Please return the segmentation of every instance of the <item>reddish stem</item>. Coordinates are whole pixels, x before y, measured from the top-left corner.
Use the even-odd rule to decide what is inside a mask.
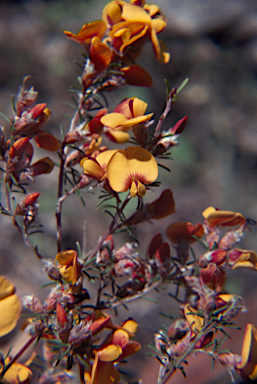
[[[12,365],[12,364],[16,362],[19,358],[27,349],[33,342],[36,338],[37,340],[38,335],[36,335],[31,337],[20,350],[12,359],[5,367],[3,371],[2,373],[1,371],[1,377],[3,377],[6,372]]]

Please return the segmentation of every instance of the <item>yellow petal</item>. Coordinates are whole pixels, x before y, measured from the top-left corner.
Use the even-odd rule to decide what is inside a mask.
[[[77,42],[82,43],[86,41],[87,39],[91,39],[96,36],[97,36],[101,39],[105,33],[106,27],[105,23],[102,21],[94,21],[94,22],[86,24],[84,24],[80,31],[79,30],[78,34],[74,34],[68,31],[64,31],[64,33],[68,38]]]
[[[133,117],[141,116],[144,115],[147,107],[147,103],[146,103],[142,100],[136,97],[131,99],[133,103]]]
[[[147,32],[149,28],[149,25],[144,23],[145,22],[137,21],[124,21],[115,25],[109,34],[110,38],[114,41],[113,45],[118,51],[119,49],[120,54],[123,54],[124,49],[128,46],[133,44],[136,41],[146,35]],[[130,38],[124,42],[125,37],[128,37],[127,31],[129,31]],[[115,42],[116,41],[114,40],[119,38],[122,37],[122,41],[120,42]],[[117,43],[118,45],[115,44]]]
[[[128,164],[128,160],[127,160],[125,151],[118,151],[111,159],[108,165],[107,170],[107,177],[113,190],[117,192],[123,192],[128,190],[130,186],[130,182],[127,178],[127,173],[129,168]]]
[[[68,267],[64,266],[60,268],[60,272],[62,276],[63,279],[68,282],[72,282],[73,280],[74,274],[74,270],[73,266]]]
[[[243,368],[249,363],[251,363],[257,365],[257,328],[251,324],[248,323],[246,327],[244,336],[242,349],[241,354],[242,360],[240,364],[237,368]]]
[[[216,212],[216,209],[215,208],[210,206],[211,207],[206,208],[202,213],[203,217],[207,219],[209,216]]]
[[[146,192],[146,188],[139,180],[138,183],[138,187],[137,185],[138,191],[138,196],[142,197],[143,196],[144,196]]]
[[[131,36],[131,32],[129,28],[122,28],[124,29],[120,29],[115,32],[114,35],[115,38],[121,38],[123,44],[127,45],[127,44],[129,41]]]
[[[144,9],[149,13],[151,17],[160,12],[160,8],[156,5],[152,4],[151,5],[147,4],[145,6],[144,4]]]
[[[138,328],[138,322],[137,324],[134,320],[130,319],[126,321],[122,326],[122,328],[129,332],[130,333],[135,334]]]
[[[118,359],[121,354],[122,354],[122,350],[120,346],[111,344],[102,350],[97,352],[98,359],[103,362],[112,362]]]
[[[11,367],[8,369],[3,378],[3,383],[12,384],[16,384],[29,383],[32,377],[32,371],[26,366],[22,364],[18,363],[13,363]],[[10,360],[11,359],[6,359],[5,363],[8,364]]]
[[[101,167],[104,172],[106,172],[108,164],[113,155],[119,150],[115,149],[113,150],[107,150],[100,153],[96,158],[97,161]]]
[[[111,128],[114,128],[124,124],[127,120],[127,119],[123,114],[114,112],[112,113],[107,114],[100,119],[101,123]]]
[[[127,127],[133,126],[146,121],[150,120],[150,119],[153,115],[153,113],[150,114],[142,116],[139,116],[128,120],[124,123],[123,123],[122,127],[126,128]]]
[[[0,314],[1,312],[0,321],[0,337],[5,335],[12,331],[15,327],[19,319],[22,306],[21,307],[21,302],[19,298],[16,294],[13,294],[1,300],[0,301]]]
[[[109,140],[110,140],[117,143],[126,143],[130,138],[130,136],[127,132],[119,131],[112,129],[108,129],[105,133]]]
[[[128,21],[138,21],[143,22],[149,24],[151,23],[151,18],[150,16],[142,7],[135,5],[125,3],[122,8],[122,19]]]
[[[228,294],[221,294],[217,296],[219,297],[218,298],[222,299],[223,301],[227,303],[232,302],[233,299],[234,301],[234,295]]]
[[[126,155],[129,161],[130,171],[134,174],[138,174],[143,177],[140,177],[137,179],[145,184],[149,184],[155,181],[158,175],[158,166],[155,159],[151,153],[144,149],[139,147],[130,147],[126,149]]]
[[[102,13],[102,18],[106,25],[113,25],[121,21],[121,9],[120,5],[113,1],[112,1],[105,6]]]
[[[130,189],[130,195],[133,197],[137,196],[138,192],[137,186],[135,182],[136,181],[132,181]]]
[[[204,324],[204,318],[198,315],[198,311],[197,311],[192,307],[188,304],[187,303],[184,309],[184,314],[193,332],[199,332],[202,328]]]
[[[0,276],[0,300],[4,299],[4,298],[9,296],[13,294],[15,292],[15,288],[13,284],[3,276]]]
[[[155,28],[151,28],[151,39],[154,51],[156,57],[159,62],[164,64],[168,63],[170,59],[170,55],[168,52],[164,52],[164,48],[163,44],[161,44],[154,29]]]
[[[104,172],[98,162],[92,159],[83,159],[81,162],[81,164],[83,168],[84,173],[89,175],[97,179],[101,179],[104,175]]]
[[[114,191],[118,192],[122,192],[127,191],[130,187],[133,181],[139,181],[144,184],[149,184],[156,180],[158,173],[158,167],[155,158],[151,154],[151,153],[142,148],[138,147],[130,147],[123,151],[118,151],[112,158],[109,163],[107,170],[107,176],[109,180],[111,186]]]
[[[65,250],[60,252],[56,255],[55,262],[57,262],[61,265],[66,265],[72,262],[73,262],[73,260],[76,255],[76,251],[74,250]]]
[[[85,384],[91,384],[91,378],[89,372],[85,372],[84,374],[84,378]]]
[[[151,26],[155,31],[156,33],[157,34],[164,30],[167,24],[162,18],[154,18],[156,19],[152,19]]]
[[[204,210],[202,214],[203,216],[207,221],[209,226],[213,227],[217,225],[230,226],[242,224],[246,220],[242,214],[230,211],[217,210],[213,207],[209,207]]]

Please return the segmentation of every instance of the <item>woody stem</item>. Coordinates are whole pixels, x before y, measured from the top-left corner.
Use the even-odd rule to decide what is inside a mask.
[[[35,335],[30,338],[20,350],[12,359],[5,367],[1,373],[1,377],[3,377],[6,372],[12,365],[12,364],[16,362],[19,358],[27,349],[33,342],[38,336],[39,335]]]
[[[206,324],[206,325],[196,337],[189,348],[186,351],[174,365],[171,369],[166,366],[161,366],[159,372],[158,380],[157,384],[166,384],[175,372],[193,351],[196,345],[202,338],[202,337],[210,331],[215,323],[214,321],[210,321],[210,322]],[[164,368],[166,372],[165,371],[164,377],[162,374],[161,376],[161,372]]]

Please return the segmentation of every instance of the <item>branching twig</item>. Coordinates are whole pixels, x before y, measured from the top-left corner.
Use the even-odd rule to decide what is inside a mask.
[[[167,359],[167,364],[163,365],[160,367],[157,384],[166,384],[175,372],[193,351],[196,345],[202,338],[205,335],[211,330],[215,323],[214,321],[209,321],[206,325],[201,331],[195,338],[188,349],[186,351],[171,368],[169,367],[170,363]],[[164,375],[163,373],[164,370]]]
[[[34,340],[38,338],[38,335],[34,335],[36,336],[32,336],[18,352],[4,368],[1,373],[1,377],[5,376],[4,375],[7,371],[19,358],[27,349],[33,342]]]

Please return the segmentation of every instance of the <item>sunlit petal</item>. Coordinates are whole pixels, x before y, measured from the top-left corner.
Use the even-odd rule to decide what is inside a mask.
[[[133,320],[134,319],[130,319],[126,321],[124,321],[126,322],[122,324],[122,328],[129,332],[130,333],[135,334],[138,328],[138,323]]]
[[[22,306],[19,297],[15,294],[11,294],[10,296],[3,298],[5,299],[0,300],[0,313],[2,314],[0,318],[0,337],[5,335],[12,331],[15,327],[19,319]]]
[[[60,273],[63,279],[68,282],[72,282],[73,280],[74,269],[73,266],[68,267],[64,266],[60,268]]]
[[[107,150],[100,153],[96,158],[96,159],[104,172],[106,172],[108,164],[113,155],[119,150],[115,149],[113,150]]]
[[[128,120],[124,123],[123,124],[122,126],[125,128],[127,127],[131,127],[140,123],[148,121],[153,115],[153,113],[150,113],[150,114],[142,116],[139,116]]]
[[[201,316],[199,316],[198,311],[188,304],[186,304],[184,310],[184,314],[193,332],[199,332],[202,328],[204,324],[204,318]]]
[[[209,207],[204,210],[202,214],[205,219],[206,219],[208,224],[211,228],[216,226],[217,225],[228,226],[232,226],[241,224],[246,221],[246,220],[242,214],[230,211],[226,211],[218,210],[213,207]]]
[[[135,5],[124,3],[123,7],[122,8],[122,19],[128,21],[139,21],[141,22],[150,24],[151,22],[151,18],[149,14],[141,7]]]
[[[101,179],[104,175],[104,171],[96,160],[94,159],[89,158],[88,160],[87,158],[81,160],[81,165],[83,168],[84,173],[89,175],[92,177],[97,179]]]
[[[133,117],[135,117],[139,116],[144,115],[147,107],[147,103],[146,103],[140,99],[136,97],[134,98],[132,98],[130,103],[132,104],[132,113]]]
[[[87,39],[91,39],[96,36],[97,36],[101,39],[105,33],[106,27],[105,23],[102,21],[94,21],[94,22],[86,24],[84,24],[80,31],[79,30],[78,34],[74,34],[68,31],[64,31],[64,34],[70,39],[75,41],[79,43],[84,43]]]
[[[15,362],[14,362],[4,375],[3,379],[3,383],[12,384],[28,384],[32,378],[32,372],[26,365]],[[10,362],[10,358],[8,358],[4,360],[6,365]]]
[[[111,26],[121,21],[121,6],[117,3],[113,1],[109,3],[104,7],[102,15],[102,18],[106,25],[111,25]]]
[[[107,114],[100,119],[101,123],[111,128],[114,128],[124,124],[125,122],[126,124],[127,119],[123,114],[115,112]]]
[[[246,327],[244,336],[242,349],[241,354],[242,360],[240,364],[237,368],[241,368],[245,367],[248,363],[252,363],[256,365],[257,365],[257,328],[251,324],[248,323]]]
[[[60,252],[56,255],[55,262],[58,262],[60,266],[61,265],[66,265],[73,262],[74,257],[75,257],[77,252],[74,250],[65,250]]]
[[[110,345],[105,348],[104,349],[97,352],[98,359],[103,362],[111,362],[117,360],[122,353],[122,350],[120,346],[118,345],[112,345],[114,344]]]
[[[154,18],[156,19],[152,19],[151,23],[151,27],[155,30],[156,34],[157,34],[164,30],[167,24],[162,18]]]
[[[112,129],[107,129],[106,131],[105,129],[105,134],[108,138],[110,140],[117,143],[125,143],[130,139],[130,135],[127,132],[119,131]]]
[[[4,298],[9,296],[13,294],[15,292],[15,288],[13,284],[7,279],[3,276],[0,276],[0,300],[4,299]]]
[[[152,155],[147,151],[141,148],[137,147],[130,147],[123,151],[118,151],[112,158],[108,166],[107,171],[107,176],[109,180],[111,187],[117,192],[122,192],[127,191],[131,186],[132,188],[131,196],[135,196],[134,194],[137,189],[138,192],[138,186],[137,182],[144,184],[149,184],[156,180],[158,173],[158,167],[156,161]],[[143,193],[142,186],[139,185],[139,193]],[[120,171],[122,168],[122,172]]]
[[[165,64],[169,62],[170,58],[170,54],[169,53],[164,51],[165,48],[163,46],[158,39],[157,35],[154,29],[152,27],[151,32],[151,39],[155,55],[158,61]]]

